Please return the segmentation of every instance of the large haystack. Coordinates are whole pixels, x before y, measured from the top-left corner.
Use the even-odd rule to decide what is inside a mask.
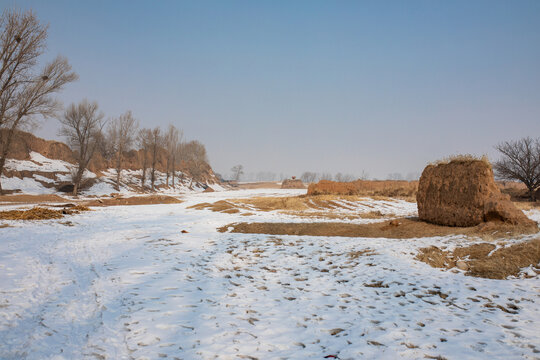
[[[282,181],[281,189],[305,189],[305,185],[303,184],[302,180],[298,179],[286,179]]]
[[[419,218],[432,223],[449,226],[474,226],[486,221],[497,220],[516,225],[535,225],[533,221],[529,219],[510,201],[508,196],[502,194],[495,183],[491,166],[487,160],[465,159],[456,159],[448,162],[435,165],[428,165],[423,171],[418,188],[417,199]]]

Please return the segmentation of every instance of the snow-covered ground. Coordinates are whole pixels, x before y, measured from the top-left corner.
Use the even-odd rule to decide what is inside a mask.
[[[0,230],[0,359],[321,359],[332,354],[340,359],[380,359],[442,357],[449,359],[532,359],[540,357],[540,278],[491,280],[465,276],[456,270],[444,271],[414,260],[417,248],[433,245],[455,246],[466,241],[459,236],[406,240],[295,236],[278,236],[218,233],[216,227],[238,221],[250,221],[250,217],[186,208],[193,204],[231,198],[298,194],[297,190],[245,190],[241,191],[185,195],[185,202],[180,204],[97,208],[92,211],[59,220],[8,223],[12,226]],[[274,220],[277,214],[259,212],[252,220]],[[509,313],[487,304],[503,306]],[[538,212],[528,212],[529,217],[538,217]]]

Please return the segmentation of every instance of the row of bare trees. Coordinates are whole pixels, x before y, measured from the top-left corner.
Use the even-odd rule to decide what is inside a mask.
[[[156,172],[156,168],[160,149],[164,150],[166,155],[166,164],[165,168],[166,178],[166,186],[170,186],[175,187],[175,181],[179,166],[183,164],[189,172],[191,176],[191,182],[195,179],[199,179],[208,166],[208,160],[206,150],[203,144],[195,140],[187,142],[183,142],[183,132],[171,124],[165,133],[158,127],[151,129],[144,128],[139,130],[136,137],[136,143],[141,152],[141,162],[142,166],[141,187],[145,188],[147,177],[147,173],[149,169],[150,189],[155,190]]]
[[[159,155],[165,153],[166,186],[175,187],[175,182],[177,170],[182,163],[186,166],[192,178],[199,179],[207,166],[208,161],[204,145],[197,141],[183,142],[183,132],[170,123],[165,133],[160,127],[139,129],[139,123],[133,116],[130,110],[116,118],[109,120],[106,128],[103,113],[99,112],[97,103],[84,100],[80,103],[70,105],[60,119],[61,125],[60,135],[65,136],[76,155],[77,169],[73,177],[74,195],[78,193],[85,172],[94,154],[99,150],[104,159],[112,161],[116,172],[116,189],[120,190],[122,172],[125,167],[125,154],[132,149],[139,149],[139,158],[142,169],[141,180],[141,188],[145,189],[148,177],[150,182],[150,190],[155,191],[157,166],[160,159]]]

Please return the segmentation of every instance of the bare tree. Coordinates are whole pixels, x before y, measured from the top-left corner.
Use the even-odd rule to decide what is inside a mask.
[[[354,176],[350,174],[343,174],[339,172],[335,175],[335,181],[342,182],[350,182],[354,180]]]
[[[318,174],[314,172],[311,172],[307,171],[303,173],[300,178],[305,183],[311,183],[315,182],[318,176]]]
[[[172,185],[174,189],[174,182],[176,166],[178,151],[178,145],[181,140],[183,136],[183,132],[177,129],[174,125],[170,124],[166,133],[164,137],[165,146],[167,151],[167,160],[166,183],[169,187],[169,176],[172,175]]]
[[[147,173],[152,136],[152,130],[145,128],[139,130],[136,140],[137,147],[140,149],[139,154],[142,168],[141,183],[141,189],[144,190],[146,177]]]
[[[156,127],[151,130],[150,146],[151,156],[151,174],[150,178],[151,182],[151,187],[152,191],[155,191],[155,182],[156,178],[155,176],[156,168],[158,157],[158,153],[163,144],[163,138],[161,134],[161,127]]]
[[[332,181],[333,179],[333,177],[331,173],[325,173],[323,172],[320,176],[320,180],[327,180]]]
[[[540,138],[533,139],[528,137],[515,141],[508,141],[498,144],[495,148],[502,154],[502,158],[494,163],[494,168],[498,177],[508,180],[516,180],[522,182],[527,187],[531,200],[536,201],[535,191],[540,187]]]
[[[192,178],[191,179],[190,186],[192,186],[193,181],[201,181],[204,170],[208,167],[208,162],[207,153],[204,145],[198,141],[194,140],[183,144],[183,151],[182,149],[183,156],[188,167],[188,170]]]
[[[360,180],[368,180],[369,177],[369,173],[364,170],[363,169],[359,177]]]
[[[83,175],[94,153],[101,130],[103,126],[103,113],[98,112],[98,106],[97,102],[89,103],[86,99],[78,104],[71,104],[66,110],[62,118],[59,119],[61,126],[59,135],[66,137],[72,149],[74,150],[77,162],[77,169],[74,175],[73,182],[74,188],[72,194],[76,196],[80,187]]]
[[[119,117],[112,120],[107,129],[107,141],[111,149],[111,152],[115,158],[116,180],[116,188],[119,192],[120,188],[121,173],[123,166],[123,154],[130,149],[133,143],[136,130],[138,126],[138,122],[133,117],[131,111],[128,111]]]
[[[0,174],[2,174],[13,138],[17,130],[29,126],[39,117],[47,118],[55,115],[61,106],[52,95],[62,90],[67,83],[77,80],[77,75],[72,71],[67,59],[59,56],[39,70],[37,68],[38,57],[45,51],[48,26],[40,23],[32,11],[21,12],[12,10],[5,10],[0,17],[0,128],[3,134],[0,138]],[[2,193],[1,182],[0,184],[0,193]]]
[[[243,165],[239,165],[241,164],[237,165],[236,165],[231,168],[233,180],[235,181],[239,181],[240,177],[244,174],[243,167]]]

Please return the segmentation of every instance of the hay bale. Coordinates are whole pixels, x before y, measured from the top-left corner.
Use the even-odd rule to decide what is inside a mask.
[[[298,179],[287,179],[283,181],[281,187],[283,189],[305,189],[305,185],[303,184],[302,180]]]
[[[428,165],[424,170],[420,179],[417,196],[418,213],[420,219],[436,224],[450,226],[474,226],[487,221],[497,220],[516,225],[531,225],[535,223],[518,210],[510,200],[508,196],[503,195],[495,183],[491,166],[487,160],[467,159],[457,159],[434,165]]]

